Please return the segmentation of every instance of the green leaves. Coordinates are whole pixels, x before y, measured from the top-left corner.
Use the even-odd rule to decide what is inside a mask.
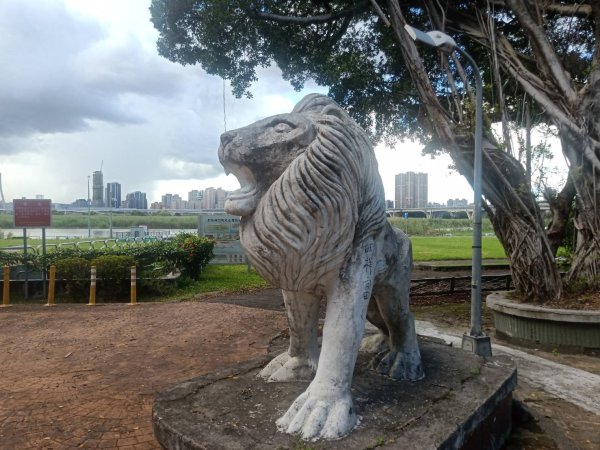
[[[116,257],[127,258],[131,263],[129,267],[134,264],[137,266],[138,276],[144,278],[159,278],[171,273],[176,273],[196,279],[213,256],[214,242],[189,233],[182,233],[177,235],[171,241],[158,241],[146,243],[138,246],[95,249],[69,248],[58,248],[47,253],[46,257],[30,254],[28,260],[30,265],[39,269],[74,259],[88,261],[96,260],[106,257]],[[23,263],[23,255],[19,253],[11,253],[4,251],[0,251],[0,264],[18,265]]]
[[[199,278],[202,268],[207,265],[210,260],[213,256],[214,242],[190,233],[179,233],[172,242],[175,247],[172,252],[176,257],[175,265],[180,269],[182,273],[190,277],[195,280]]]

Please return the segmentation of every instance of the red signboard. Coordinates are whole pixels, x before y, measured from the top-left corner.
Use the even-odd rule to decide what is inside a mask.
[[[51,199],[14,199],[13,202],[14,224],[15,227],[47,227],[51,226]]]

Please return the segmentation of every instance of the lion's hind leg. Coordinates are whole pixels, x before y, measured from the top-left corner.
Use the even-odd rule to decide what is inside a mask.
[[[310,381],[314,376],[317,366],[319,354],[317,335],[318,315],[320,298],[311,294],[287,291],[282,291],[284,299],[290,332],[290,341],[288,350],[274,358],[266,367],[262,369],[258,376],[270,382],[299,381]]]
[[[412,252],[410,242],[403,232],[392,230],[397,244],[389,247],[385,250],[392,249],[399,258],[391,266],[384,279],[378,282],[373,293],[377,308],[371,307],[371,315],[370,319],[388,338],[389,350],[379,353],[372,363],[377,372],[395,379],[418,380],[424,377],[414,321],[413,317],[409,310],[409,296],[412,261]]]
[[[386,287],[380,289],[376,292],[375,297],[382,318],[386,324],[387,333],[381,332],[378,337],[387,339],[389,349],[384,350],[377,355],[371,364],[377,372],[395,379],[418,380],[424,376],[413,317],[406,303],[406,308],[402,307],[403,300],[401,300],[403,293],[394,287]]]
[[[420,353],[418,345],[414,321],[411,313],[407,311],[405,313],[395,314],[386,316],[386,321],[389,325],[389,335],[387,336],[389,347],[390,348],[379,353],[373,360],[372,365],[378,373],[395,379],[416,381],[424,377]],[[378,303],[385,303],[390,301],[390,297],[384,296],[378,296]]]

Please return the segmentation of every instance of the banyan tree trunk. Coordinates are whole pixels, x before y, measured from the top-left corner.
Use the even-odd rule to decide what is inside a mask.
[[[562,293],[562,281],[542,221],[541,213],[533,196],[522,166],[510,155],[489,142],[485,147],[483,162],[483,194],[488,205],[487,210],[497,235],[503,246],[510,261],[513,280],[518,294],[530,301],[541,302],[558,298]],[[457,134],[456,124],[448,117],[429,81],[428,75],[412,39],[404,30],[405,21],[398,0],[389,0],[389,7],[392,25],[404,57],[405,63],[428,114],[433,133],[452,158],[459,172],[473,185],[473,136],[461,136]]]
[[[553,249],[546,234],[540,210],[530,189],[522,166],[509,154],[489,144],[484,152],[483,169],[484,176],[483,191],[488,205],[486,209],[498,238],[503,246],[510,263],[511,273],[517,294],[528,301],[543,302],[559,298],[562,293],[562,280],[556,264]],[[469,154],[465,153],[454,161],[462,160],[468,169],[471,165]],[[470,180],[468,171],[465,175]]]
[[[593,140],[589,137],[585,138],[565,134],[569,137],[562,139],[565,152],[571,163],[570,173],[576,190],[576,213],[574,221],[574,225],[577,231],[577,242],[570,270],[567,275],[567,281],[572,284],[582,284],[587,287],[600,287],[600,170],[588,159],[579,155],[594,152]],[[588,145],[588,148],[581,148]]]

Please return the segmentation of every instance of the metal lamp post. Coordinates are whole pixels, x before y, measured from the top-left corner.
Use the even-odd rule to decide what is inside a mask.
[[[476,83],[475,143],[474,154],[474,179],[473,183],[474,195],[473,235],[472,240],[472,272],[471,295],[471,327],[469,333],[464,334],[462,340],[462,348],[481,356],[492,356],[490,337],[482,331],[481,290],[481,246],[482,224],[481,214],[482,208],[482,105],[482,93],[483,85],[481,76],[478,66],[470,55],[458,46],[454,40],[446,34],[436,30],[425,33],[409,25],[405,25],[405,29],[414,40],[448,53],[456,51],[466,58],[473,69]]]
[[[113,237],[112,216],[113,199],[112,194],[112,190],[109,184],[108,193],[110,194],[109,197],[109,238],[112,239]]]
[[[88,238],[91,238],[91,218],[90,220],[91,213],[91,209],[90,188],[90,177],[88,174],[87,193],[87,200],[88,218],[87,216],[88,222]]]

